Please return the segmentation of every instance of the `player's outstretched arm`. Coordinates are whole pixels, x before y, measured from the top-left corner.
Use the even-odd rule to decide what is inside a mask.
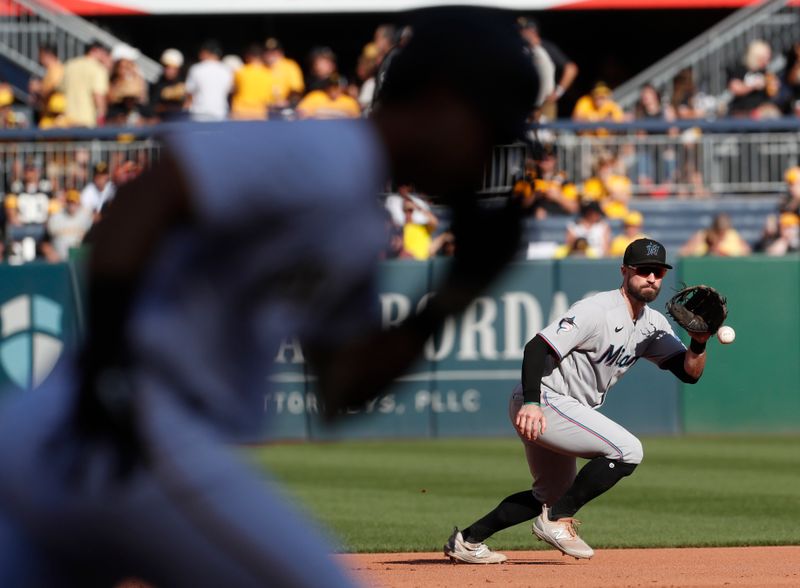
[[[684,353],[682,363],[676,358],[666,363],[664,367],[671,370],[684,382],[695,383],[702,375],[706,361],[706,343],[717,331],[727,317],[727,300],[714,288],[704,285],[686,287],[679,291],[666,304],[667,313],[688,332],[692,339],[689,349]]]

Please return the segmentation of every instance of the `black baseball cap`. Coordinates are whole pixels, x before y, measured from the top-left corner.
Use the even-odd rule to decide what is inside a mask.
[[[652,239],[645,238],[634,241],[626,248],[623,259],[623,264],[634,267],[641,266],[657,266],[672,269],[673,266],[666,263],[666,251],[664,246],[660,243]]]

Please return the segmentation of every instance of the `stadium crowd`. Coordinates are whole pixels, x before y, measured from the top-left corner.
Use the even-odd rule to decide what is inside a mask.
[[[35,125],[40,129],[112,126],[132,127],[168,121],[267,120],[354,118],[369,115],[392,55],[412,33],[387,24],[377,27],[352,69],[343,68],[331,47],[314,47],[303,66],[285,54],[281,41],[273,37],[251,45],[239,55],[225,55],[217,41],[206,40],[192,59],[176,47],[165,50],[159,59],[163,70],[157,82],[148,84],[138,66],[140,51],[124,43],[109,49],[98,43],[88,46],[84,55],[62,62],[54,47],[39,47],[39,60],[47,74],[30,82],[30,119],[16,115],[12,89],[0,84],[0,121],[7,128]],[[555,216],[574,217],[553,256],[617,257],[632,240],[646,234],[646,219],[631,206],[635,186],[652,196],[707,197],[708,193],[692,158],[671,148],[656,150],[634,149],[632,141],[594,151],[581,177],[571,177],[558,167],[558,151],[554,141],[537,142],[514,186],[532,220]],[[14,264],[41,258],[53,261],[64,259],[70,246],[78,243],[112,198],[116,188],[138,174],[147,165],[147,158],[114,153],[99,159],[82,150],[60,157],[6,157],[3,257]],[[768,44],[758,40],[751,42],[741,64],[729,70],[728,97],[711,97],[698,92],[688,68],[674,78],[669,96],[648,83],[641,88],[638,101],[628,113],[614,101],[611,87],[599,80],[575,104],[570,116],[577,122],[671,121],[722,116],[763,118],[800,113],[800,42],[785,57],[785,69],[771,72],[772,54]],[[799,250],[800,167],[786,171],[787,199],[765,223],[763,238],[756,243],[745,243],[723,214],[711,226],[692,237],[681,250],[682,255],[740,255],[755,251],[776,255]],[[456,244],[425,195],[415,193],[412,186],[400,186],[386,198],[388,238],[386,257],[422,259],[451,254]],[[562,98],[578,77],[579,67],[558,46],[542,37],[536,20],[520,17],[517,25],[540,75],[539,107],[530,115],[533,122],[568,116]],[[690,153],[697,129],[682,131],[681,149]],[[613,235],[608,219],[622,223],[619,234]],[[609,136],[605,129],[595,129],[585,134]]]
[[[88,46],[85,55],[62,62],[54,46],[39,47],[39,62],[46,72],[41,79],[31,79],[29,92],[34,121],[16,118],[9,109],[1,120],[4,126],[35,124],[41,128],[116,125],[142,125],[188,117],[196,120],[359,117],[368,113],[390,54],[411,31],[386,24],[377,27],[371,40],[365,44],[355,64],[341,64],[332,47],[315,46],[301,63],[287,56],[279,39],[272,37],[263,42],[253,42],[239,54],[225,54],[219,42],[205,40],[195,55],[177,48],[168,48],[159,58],[163,71],[158,81],[149,85],[137,64],[141,52],[125,43],[109,49],[97,42]],[[764,119],[783,115],[800,114],[800,41],[777,61],[766,41],[752,40],[741,62],[727,71],[728,87],[724,96],[709,96],[696,87],[690,67],[678,73],[666,89],[647,84],[642,86],[639,101],[626,113],[613,99],[613,90],[603,81],[594,81],[590,91],[578,99],[570,113],[561,101],[578,77],[579,66],[552,42],[542,37],[536,20],[520,16],[517,26],[540,73],[539,108],[532,115],[540,121],[568,117],[580,122],[695,119],[727,116]],[[15,97],[8,86],[0,86],[0,108],[12,106]],[[774,71],[776,61],[780,70]]]

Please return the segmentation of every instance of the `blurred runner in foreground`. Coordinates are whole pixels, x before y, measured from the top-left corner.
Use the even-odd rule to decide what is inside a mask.
[[[448,314],[460,312],[491,281],[518,248],[519,217],[514,205],[488,210],[478,205],[475,193],[492,146],[519,138],[536,93],[536,78],[509,15],[487,9],[435,10],[419,12],[412,39],[395,58],[372,120],[286,123],[237,123],[196,125],[169,135],[160,165],[122,188],[92,235],[88,289],[90,314],[87,341],[76,357],[64,358],[44,386],[8,404],[0,417],[0,586],[108,586],[131,575],[163,587],[349,586],[353,583],[330,559],[327,545],[310,523],[284,502],[271,483],[242,463],[228,443],[253,439],[263,419],[261,404],[275,351],[285,336],[300,338],[329,418],[374,396],[416,358],[428,338]],[[375,307],[377,261],[385,241],[385,221],[376,197],[390,175],[396,182],[410,182],[453,207],[453,229],[459,244],[450,273],[427,308],[392,331],[381,331]],[[481,84],[474,84],[474,71],[481,71]]]

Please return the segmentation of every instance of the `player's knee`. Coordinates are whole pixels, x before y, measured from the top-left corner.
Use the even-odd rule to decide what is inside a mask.
[[[633,437],[627,445],[623,454],[621,461],[628,464],[637,465],[641,463],[643,459],[643,447],[641,441],[637,438]]]

